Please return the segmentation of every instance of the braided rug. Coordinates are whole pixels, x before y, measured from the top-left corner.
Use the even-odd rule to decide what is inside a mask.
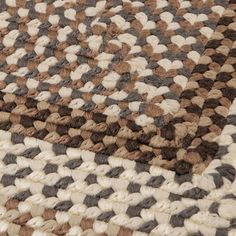
[[[236,0],[0,0],[0,236],[177,236],[236,236],[236,4]]]

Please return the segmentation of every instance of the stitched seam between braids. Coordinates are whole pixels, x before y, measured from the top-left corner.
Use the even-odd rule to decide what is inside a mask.
[[[18,41],[24,43],[24,44],[32,46],[32,45],[39,46],[40,46],[46,49],[52,49],[52,47],[45,45],[43,46],[39,44],[39,45],[35,44],[37,43],[30,42],[30,40],[23,40],[19,39],[21,40],[16,39]],[[95,61],[97,60],[95,57],[84,54],[78,52],[74,54],[77,55],[75,56],[86,58],[84,59],[89,59]],[[53,49],[54,52],[66,52],[62,49]],[[2,50],[1,53],[2,55],[6,55],[7,57],[7,50],[5,49],[6,50]],[[4,37],[5,36],[0,35],[0,40],[2,41]],[[13,37],[8,37],[8,39],[13,40],[15,40]],[[109,61],[111,60],[100,59],[102,60],[98,60],[100,61]],[[65,44],[65,42],[59,42],[58,45],[61,44]],[[35,57],[40,56],[42,55],[35,55]],[[74,45],[70,45],[67,47],[72,46],[76,46]],[[121,59],[117,61],[122,61],[122,59]],[[65,68],[65,70],[70,70],[66,68]],[[69,62],[68,63],[69,65]]]
[[[57,127],[63,129],[63,128],[68,129],[78,130],[85,131],[88,133],[103,133],[106,131],[95,131],[92,129],[88,129],[69,127],[71,126],[60,124],[55,124],[51,122],[45,121],[47,122],[40,122],[40,126],[43,127],[48,130],[49,129],[48,127],[52,126],[52,131],[51,132],[57,131]],[[0,120],[2,122],[6,122],[10,121],[10,123],[12,119],[16,120],[20,120],[22,118],[20,117],[25,118],[30,117],[28,116],[11,112],[1,112],[0,110],[0,114],[4,117],[1,119]],[[139,142],[140,144],[154,148],[154,150],[157,150],[159,148],[169,147],[173,147],[178,148],[178,146],[170,143],[168,146],[164,145],[156,146],[153,144],[148,144],[144,142],[140,141]],[[123,137],[120,135],[115,135],[122,140],[135,140],[139,139],[142,134],[141,132],[137,137],[131,137],[129,138]],[[31,127],[36,129],[35,133],[36,132],[38,131],[37,127],[38,126],[33,124],[29,126],[27,125],[19,124],[21,125],[26,129],[32,128]],[[40,120],[36,119],[32,118],[32,123],[39,121]],[[71,137],[77,136],[75,135],[68,135]],[[66,145],[63,140],[62,138],[61,142]],[[67,135],[69,134],[60,134],[62,136]],[[112,135],[106,134],[106,136],[111,136],[112,138]],[[33,135],[33,131],[32,130],[31,135]]]
[[[93,110],[89,111],[86,111],[80,108],[69,108],[71,107],[67,108],[71,110],[71,111],[76,110],[80,111],[84,113],[98,114],[102,114],[105,117],[113,117],[117,118],[117,116],[113,116],[104,114],[101,112],[94,112]],[[48,104],[50,104],[50,106],[62,107],[66,107],[66,105],[59,104],[47,101],[40,101],[35,99],[35,98],[28,96],[22,96],[26,99],[28,98],[33,99],[31,100],[38,102],[36,103],[44,102]],[[6,94],[12,95],[16,97],[23,97],[18,95],[17,95],[13,93],[5,92],[0,91],[0,95],[3,96],[5,96],[2,94],[8,95]],[[125,120],[129,120],[131,121],[134,120],[126,116],[119,116],[119,118]],[[166,124],[167,124],[167,123],[168,122],[161,124],[160,128],[161,127]],[[169,114],[167,115],[162,116],[164,115],[161,116],[163,117],[168,117],[169,115]],[[146,127],[149,125],[146,125],[142,127]],[[19,105],[23,104],[25,103],[22,103]],[[40,118],[39,120],[41,120]],[[43,118],[42,120],[44,120]]]
[[[4,92],[0,91],[1,100],[3,101],[3,104],[0,105],[2,110],[8,112],[9,110],[6,108],[4,108],[2,107],[8,103],[4,101],[3,96],[8,95],[13,96],[17,98],[22,98],[22,96],[16,95],[8,92]],[[116,118],[118,117],[109,115],[103,114],[101,113],[103,112],[97,112],[99,111],[94,112],[93,110],[89,111],[82,110],[81,108],[68,108],[73,112],[74,110],[79,111],[82,113],[100,114],[101,114],[105,117],[112,117]],[[65,107],[65,105],[59,104],[57,104],[51,103],[47,101],[39,101],[31,97],[28,96],[23,98],[26,100],[28,98],[33,99],[31,100],[38,102],[36,103],[44,102],[49,104],[49,107]],[[118,118],[124,120],[133,121],[133,119],[131,119],[128,117],[119,116]],[[16,106],[24,105],[25,104],[25,100],[24,102],[19,102],[19,100],[16,104]],[[41,121],[46,121],[47,118],[43,118],[43,117],[41,118],[36,118]],[[162,121],[166,123],[161,124],[157,127],[161,127],[164,125],[168,122]],[[60,122],[59,120],[59,124],[62,124],[63,124],[63,120]],[[62,117],[69,116],[67,115],[62,115]],[[146,125],[142,127],[146,127],[151,125]],[[29,111],[32,108],[28,108]],[[50,123],[54,123],[53,121]],[[12,112],[14,112],[15,111],[10,111]],[[31,117],[30,115],[27,116]],[[168,115],[164,116],[167,117]],[[15,108],[11,109],[14,110],[14,109]],[[16,114],[18,114],[17,112]],[[30,114],[30,111],[29,112]]]

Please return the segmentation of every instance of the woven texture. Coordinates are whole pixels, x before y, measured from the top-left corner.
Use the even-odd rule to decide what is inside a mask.
[[[51,236],[55,235],[78,236],[146,236],[236,236],[236,158],[236,0],[230,0],[98,0],[36,0],[0,0],[0,236]]]

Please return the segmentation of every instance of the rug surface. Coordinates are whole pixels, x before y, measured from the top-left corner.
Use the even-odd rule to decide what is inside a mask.
[[[51,236],[55,235],[78,236],[146,236],[236,236],[236,44],[236,0],[230,0],[0,0],[0,236]]]

